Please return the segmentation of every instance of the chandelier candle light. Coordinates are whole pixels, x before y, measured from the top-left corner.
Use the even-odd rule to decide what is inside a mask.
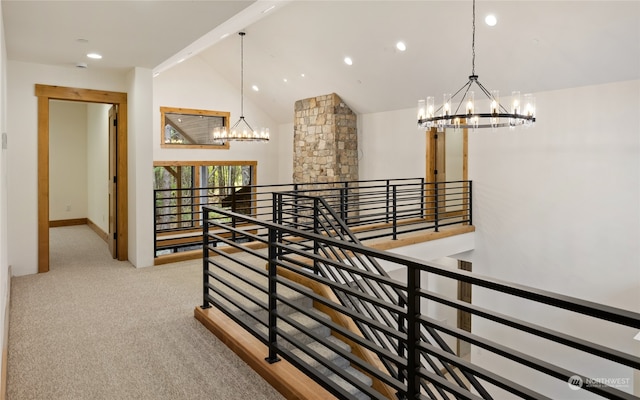
[[[522,102],[518,91],[512,92],[510,111],[501,105],[498,90],[489,91],[479,82],[478,77],[475,73],[475,0],[473,4],[472,44],[472,71],[467,81],[453,96],[448,93],[444,93],[442,105],[435,109],[435,98],[431,96],[418,102],[418,127],[437,128],[439,132],[446,128],[483,128],[514,127],[521,125],[528,127],[535,123],[535,98],[530,94],[525,94]],[[488,98],[490,106],[488,112],[476,112],[474,91],[470,90],[474,84],[478,87],[483,94]],[[456,96],[462,92],[461,98],[454,111],[453,106]]]
[[[244,40],[245,32],[239,32],[241,39],[241,114],[239,119],[231,128],[229,132],[224,128],[217,127],[212,131],[213,140],[217,142],[238,141],[268,142],[270,138],[269,128],[264,128],[259,131],[254,130],[247,122],[244,116]]]

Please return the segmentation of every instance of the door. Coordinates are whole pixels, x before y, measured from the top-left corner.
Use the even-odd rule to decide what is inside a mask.
[[[427,138],[426,157],[426,175],[425,201],[426,207],[425,216],[428,221],[434,221],[436,208],[440,218],[453,216],[461,213],[462,209],[467,209],[466,199],[461,205],[457,202],[452,202],[455,206],[444,207],[447,196],[447,188],[443,182],[462,181],[468,179],[467,167],[468,129],[456,129],[448,128],[440,132],[435,127],[426,131]],[[460,192],[460,183],[448,185],[453,196]],[[438,189],[436,194],[436,184]]]
[[[108,121],[109,127],[109,174],[108,178],[109,182],[109,221],[108,246],[113,258],[117,258],[117,186],[117,106],[115,105],[110,108]]]
[[[427,145],[426,158],[427,162],[426,175],[426,179],[427,185],[425,189],[425,201],[426,209],[425,216],[428,221],[434,221],[436,217],[436,207],[438,210],[438,214],[442,215],[445,212],[444,205],[443,185],[439,184],[446,181],[446,137],[445,132],[438,132],[435,127],[427,131]]]

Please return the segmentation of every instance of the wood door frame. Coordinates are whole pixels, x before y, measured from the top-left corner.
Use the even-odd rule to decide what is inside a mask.
[[[426,182],[436,182],[436,174],[435,174],[437,159],[438,133],[440,133],[444,142],[442,145],[446,150],[446,137],[445,132],[438,132],[436,127],[426,130],[426,175],[425,173]],[[468,128],[459,128],[463,130],[463,140],[462,149],[463,155],[462,160],[463,164],[462,168],[463,180],[468,180]]]
[[[446,159],[444,157],[439,163],[437,155],[439,149],[446,154],[446,136],[444,131],[439,133],[436,127],[426,130],[426,163],[425,180],[426,184],[446,181],[446,171],[444,167]],[[468,128],[459,128],[463,130],[462,153],[462,181],[468,181]],[[435,210],[435,206],[440,207],[434,199],[435,191],[427,185],[425,192],[425,204],[427,210]],[[432,221],[434,220],[434,213],[429,214],[427,211],[425,218]],[[463,208],[468,209],[468,202],[465,198]],[[444,177],[440,180],[437,176]],[[438,168],[438,174],[434,173]]]
[[[118,179],[117,206],[117,238],[118,260],[124,261],[128,260],[128,203],[127,126],[127,94],[125,93],[35,84],[35,94],[38,98],[38,205],[38,273],[49,272],[49,100],[61,100],[108,104],[118,105],[117,161],[118,159],[116,170]]]

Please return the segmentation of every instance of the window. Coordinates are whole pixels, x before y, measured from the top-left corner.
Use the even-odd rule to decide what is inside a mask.
[[[209,205],[230,209],[236,212],[252,215],[254,211],[252,192],[250,186],[255,184],[257,161],[200,162],[154,162],[154,205],[156,248],[156,255],[198,248],[201,244],[201,236],[202,206]]]
[[[164,107],[160,107],[161,115],[161,147],[166,148],[188,148],[229,149],[229,143],[224,143],[213,140],[213,132],[215,128],[229,128],[230,112]]]

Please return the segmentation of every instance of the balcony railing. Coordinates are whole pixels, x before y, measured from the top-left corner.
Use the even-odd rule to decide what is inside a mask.
[[[205,207],[203,266],[203,308],[216,307],[265,344],[269,350],[265,355],[272,363],[283,357],[341,399],[387,398],[390,391],[402,399],[501,399],[508,395],[528,399],[548,399],[545,383],[563,382],[568,390],[582,382],[600,382],[592,385],[586,384],[574,388],[597,397],[613,399],[638,399],[629,392],[603,383],[587,371],[605,371],[608,367],[640,369],[640,357],[529,321],[525,315],[509,316],[477,304],[470,304],[421,287],[421,280],[430,274],[469,284],[508,301],[518,301],[533,306],[545,306],[562,313],[564,318],[591,317],[581,321],[586,331],[595,326],[617,331],[625,327],[640,330],[640,314],[579,299],[425,262],[365,247],[354,236],[346,222],[339,218],[340,212],[331,209],[329,202],[319,197],[281,193],[275,194],[272,222],[214,207]],[[570,370],[539,354],[531,354],[519,347],[510,347],[495,336],[461,330],[431,317],[423,305],[431,302],[469,313],[479,320],[494,324],[497,330],[507,327],[522,336],[546,341],[569,359],[588,357],[590,365]],[[443,337],[455,338],[534,375],[540,386],[532,386],[455,355],[442,341]],[[311,341],[348,361],[350,365],[370,376],[374,382],[373,387],[347,373],[324,355]],[[375,361],[348,351],[318,332],[318,325],[373,354]],[[391,279],[379,266],[382,262],[402,272],[403,279]],[[342,316],[357,323],[357,333],[341,324],[335,316]],[[301,286],[301,282],[328,288],[333,297]],[[301,314],[317,328],[311,329],[291,315],[292,311]],[[313,302],[313,308],[292,300],[291,292]],[[267,250],[258,250],[249,243],[261,242]],[[222,251],[223,244],[240,252],[232,253]],[[331,318],[318,315],[316,308],[322,308]],[[440,214],[437,201],[430,212]]]
[[[335,210],[350,229],[362,240],[384,237],[395,239],[402,234],[426,230],[438,230],[446,226],[472,224],[471,203],[471,181],[427,183],[422,178],[409,178],[308,184],[261,185],[237,187],[204,187],[185,189],[163,189],[154,191],[154,255],[198,248],[202,246],[202,210],[204,206],[216,207],[269,222],[273,222],[273,193],[293,193],[310,196],[321,196]],[[302,209],[306,206],[294,197],[284,208],[283,222],[296,225],[302,223],[304,215]],[[226,223],[235,224],[233,217],[227,217]],[[301,220],[290,220],[289,214]]]

